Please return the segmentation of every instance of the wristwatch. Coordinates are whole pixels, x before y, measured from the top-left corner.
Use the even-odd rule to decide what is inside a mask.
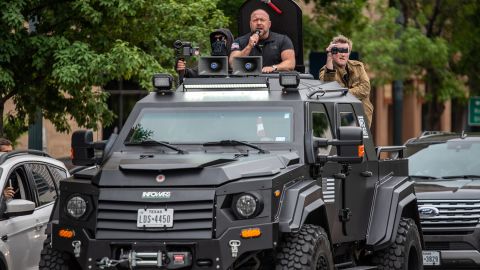
[[[278,70],[278,66],[276,65],[272,65],[273,71],[277,71]]]

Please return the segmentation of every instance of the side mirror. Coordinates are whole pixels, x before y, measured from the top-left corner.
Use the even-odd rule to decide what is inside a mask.
[[[354,163],[358,163],[362,162],[363,158],[363,153],[360,153],[359,146],[363,145],[363,131],[361,127],[338,127],[338,140],[344,143],[337,146],[337,150],[338,158],[345,158],[345,162]]]
[[[90,130],[81,130],[75,131],[72,135],[71,141],[72,155],[72,164],[79,166],[87,166],[95,164],[95,152],[93,140],[93,132]]]
[[[22,199],[15,199],[11,200],[6,203],[7,207],[6,212],[6,216],[11,217],[19,216],[28,215],[33,213],[35,209],[35,203],[31,201]]]
[[[361,149],[363,145],[363,130],[359,127],[339,127],[337,134],[338,139],[330,140],[314,137],[312,131],[306,138],[306,146],[311,148],[306,150],[307,160],[311,163],[323,163],[330,161],[344,163],[361,163],[363,160],[363,153]],[[337,146],[337,155],[333,156],[318,155],[318,148],[324,146],[330,146],[328,145]]]

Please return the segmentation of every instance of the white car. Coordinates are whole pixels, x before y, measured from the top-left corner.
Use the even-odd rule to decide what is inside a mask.
[[[17,270],[38,269],[40,255],[46,235],[45,230],[57,196],[59,191],[59,181],[69,176],[68,170],[62,162],[52,158],[40,151],[30,150],[26,151],[15,151],[7,153],[0,153],[0,201],[6,201],[6,211],[0,214],[0,270]],[[13,199],[7,201],[3,198],[3,190],[8,186],[12,186],[16,192]]]

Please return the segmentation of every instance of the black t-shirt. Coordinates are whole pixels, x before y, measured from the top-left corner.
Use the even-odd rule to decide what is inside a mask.
[[[288,49],[294,49],[293,43],[288,36],[270,31],[268,38],[264,40],[260,40],[256,46],[250,52],[249,56],[262,56],[263,66],[268,66],[277,65],[282,62],[281,56],[281,52]],[[248,44],[251,33],[247,33],[247,34],[237,38],[232,44],[231,51],[236,51],[243,50]]]

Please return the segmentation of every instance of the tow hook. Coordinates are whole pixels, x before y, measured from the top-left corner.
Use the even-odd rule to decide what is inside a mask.
[[[73,250],[74,255],[76,258],[80,257],[81,247],[81,241],[77,240],[73,241],[72,240],[72,245],[74,249]]]
[[[101,269],[103,269],[120,265],[129,269],[134,269],[138,267],[155,267],[165,269],[173,269],[182,268],[191,265],[192,257],[190,252],[164,252],[160,251],[154,252],[136,252],[131,250],[125,253],[122,251],[119,259],[111,259],[107,257],[103,257],[100,261],[97,261],[97,266]]]

